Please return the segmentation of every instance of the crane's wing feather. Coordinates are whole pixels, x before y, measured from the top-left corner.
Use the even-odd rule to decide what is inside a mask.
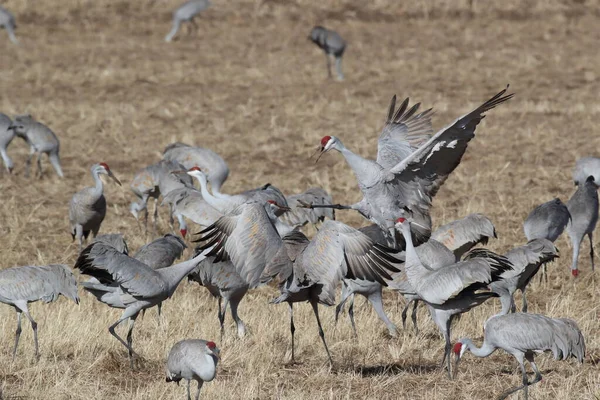
[[[457,259],[459,259],[468,251],[477,244],[481,244],[485,245],[491,237],[495,238],[497,237],[494,225],[487,217],[482,214],[471,214],[461,219],[453,221],[440,227],[433,232],[431,238],[438,241],[454,252]]]
[[[393,96],[390,106],[387,121],[379,137],[378,146],[377,163],[386,169],[392,168],[399,163],[417,149],[430,138],[433,133],[431,118],[433,111],[429,109],[418,114],[414,114],[419,110],[420,102],[408,109],[409,98],[405,99],[399,108],[395,111],[396,96]]]

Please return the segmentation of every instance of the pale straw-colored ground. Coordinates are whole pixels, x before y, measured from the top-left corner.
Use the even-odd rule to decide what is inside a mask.
[[[61,262],[73,265],[78,250],[68,232],[67,204],[73,192],[91,183],[89,168],[94,162],[106,161],[125,186],[106,185],[109,208],[102,232],[124,232],[133,250],[145,242],[127,208],[132,196],[127,186],[137,169],[159,160],[162,147],[176,139],[208,147],[223,155],[233,171],[223,190],[234,192],[271,182],[289,194],[318,184],[329,190],[337,201],[347,203],[360,198],[355,179],[339,154],[328,154],[317,164],[307,158],[323,135],[337,135],[355,152],[372,157],[390,98],[394,93],[435,108],[434,127],[442,127],[509,84],[516,98],[492,111],[479,128],[462,162],[433,201],[435,226],[472,212],[483,212],[495,222],[499,238],[489,246],[500,253],[525,241],[520,224],[533,206],[559,195],[565,202],[574,190],[569,172],[579,156],[599,154],[600,66],[597,1],[475,2],[475,18],[468,17],[467,2],[431,1],[400,3],[382,0],[361,4],[351,1],[266,0],[261,2],[214,0],[214,6],[198,19],[199,32],[183,31],[173,44],[162,42],[170,26],[170,11],[179,1],[52,0],[43,2],[10,0],[3,3],[16,14],[21,47],[12,46],[0,31],[0,111],[10,114],[31,113],[59,135],[65,180],[58,180],[45,162],[46,176],[41,180],[23,178],[26,145],[16,139],[9,150],[17,165],[15,175],[0,177],[0,227],[2,267]],[[250,293],[239,310],[251,334],[238,341],[229,317],[218,378],[203,388],[204,397],[224,399],[399,399],[480,399],[493,397],[521,380],[514,359],[500,352],[482,360],[466,355],[457,380],[451,382],[437,367],[444,344],[423,308],[419,314],[422,332],[418,337],[409,329],[392,340],[372,310],[357,300],[358,340],[353,339],[346,317],[334,330],[333,309],[322,309],[323,322],[336,365],[330,372],[309,305],[297,306],[297,365],[290,366],[287,307],[268,305],[276,290],[265,288]],[[134,347],[145,359],[131,372],[124,349],[106,330],[120,315],[82,292],[79,307],[62,298],[55,304],[34,303],[30,310],[39,323],[41,360],[34,361],[31,328],[25,323],[17,360],[9,362],[17,317],[11,307],[0,305],[0,386],[3,398],[54,399],[183,399],[185,388],[164,382],[164,362],[168,349],[179,339],[196,337],[219,340],[216,305],[203,288],[185,282],[165,305],[160,327],[153,309],[135,326]],[[549,355],[537,357],[545,379],[530,390],[532,399],[591,399],[600,397],[599,294],[594,275],[590,271],[587,243],[582,250],[580,279],[573,281],[568,273],[571,251],[566,237],[557,241],[562,257],[549,268],[549,284],[534,283],[529,293],[530,311],[576,319],[586,338],[589,351],[584,364],[553,361]],[[324,56],[305,38],[315,22],[335,28],[350,42],[344,64],[347,80],[341,84],[326,80]],[[500,309],[495,300],[462,317],[454,330],[454,339],[468,335],[480,342],[484,320]],[[386,291],[385,306],[392,319],[400,325],[399,299]],[[356,226],[367,223],[357,215],[339,212],[340,219]],[[160,234],[169,231],[165,209],[161,209]]]

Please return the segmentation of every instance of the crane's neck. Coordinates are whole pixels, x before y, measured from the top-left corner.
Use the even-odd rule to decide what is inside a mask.
[[[198,363],[193,366],[194,373],[198,376],[205,382],[210,382],[215,378],[216,374],[216,368],[218,361],[216,357],[210,354],[203,354],[202,358],[202,362]]]
[[[161,274],[168,286],[168,297],[172,296],[180,282],[207,256],[202,253],[195,257],[190,260],[179,263],[170,267],[164,268],[156,271]]]
[[[100,177],[100,175],[97,169],[93,169],[95,170],[92,170],[92,176],[95,182],[95,185],[93,189],[96,196],[99,197],[103,194],[103,183]]]
[[[493,353],[497,349],[485,341],[485,338],[481,347],[477,347],[470,339],[462,339],[461,341],[466,348],[474,355],[482,358],[487,357]]]
[[[372,187],[381,181],[382,173],[382,169],[376,162],[364,158],[347,149],[341,142],[336,145],[335,149],[339,151],[344,157],[346,161],[353,171],[358,181],[361,190]]]
[[[405,256],[405,266],[406,274],[410,284],[415,288],[418,288],[421,278],[428,272],[420,260],[413,242],[411,232],[410,225],[407,223],[399,226],[406,243]]]
[[[208,191],[207,184],[207,180],[205,176],[201,175],[195,175],[196,178],[200,186],[200,190],[203,198],[208,204],[217,210],[222,213],[226,212],[230,205],[228,199],[224,197],[218,198],[214,196]]]

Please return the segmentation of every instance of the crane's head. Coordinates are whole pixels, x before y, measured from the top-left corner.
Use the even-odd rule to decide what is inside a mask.
[[[210,341],[206,343],[207,353],[214,356],[218,359],[220,358],[220,351],[214,342]]]
[[[96,170],[98,174],[105,174],[109,176],[112,179],[120,186],[122,185],[120,181],[112,172],[107,164],[103,162],[100,162],[94,170]]]
[[[280,210],[285,211],[289,211],[291,210],[290,207],[285,206],[281,205],[275,201],[273,200],[268,200],[267,202],[274,210],[275,211]]]
[[[206,175],[204,171],[202,171],[200,167],[196,166],[194,166],[187,171],[187,174],[198,179],[202,179],[206,180]]]
[[[454,370],[453,378],[455,377],[458,372],[458,365],[461,358],[465,352],[468,348],[468,345],[464,342],[467,340],[462,339],[456,343],[453,347],[452,351],[455,355],[455,359]]]
[[[335,136],[324,136],[321,140],[320,144],[317,148],[316,152],[319,152],[319,156],[317,158],[316,162],[319,162],[318,161],[322,155],[332,149],[334,149],[339,150],[337,146],[340,142]]]

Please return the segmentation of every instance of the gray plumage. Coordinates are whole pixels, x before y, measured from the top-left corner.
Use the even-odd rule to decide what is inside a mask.
[[[527,302],[525,292],[529,283],[542,266],[558,258],[558,251],[552,242],[547,239],[542,238],[530,241],[526,244],[512,249],[504,255],[511,262],[513,268],[506,271],[501,274],[501,280],[490,283],[490,289],[499,295],[502,306],[501,314],[505,314],[509,312],[515,312],[514,295],[517,289],[522,291],[523,303],[522,312],[527,312]]]
[[[183,187],[169,192],[163,197],[163,204],[167,204],[171,207],[172,213],[179,221],[181,236],[185,237],[187,233],[187,224],[185,221],[186,218],[203,227],[208,227],[218,220],[223,214],[215,209],[205,201],[201,193],[196,189],[187,187]]]
[[[97,242],[107,244],[113,247],[122,253],[128,255],[129,251],[128,246],[122,234],[101,234],[96,236],[92,242],[93,243]]]
[[[232,317],[236,324],[238,336],[241,337],[245,336],[246,331],[244,323],[238,315],[238,308],[240,303],[248,290],[249,286],[239,275],[230,261],[214,262],[214,257],[209,257],[202,261],[188,276],[188,280],[194,281],[203,286],[210,292],[212,296],[218,299],[218,318],[221,330],[221,336],[223,336],[224,330],[224,322],[228,304],[230,307]],[[224,304],[222,308],[222,299],[224,299]]]
[[[26,169],[25,176],[29,176],[32,158],[37,153],[37,170],[40,177],[42,176],[41,158],[43,153],[47,154],[50,162],[59,177],[64,177],[61,167],[59,154],[60,150],[60,144],[58,139],[52,130],[45,125],[37,121],[30,115],[24,115],[15,117],[11,127],[17,137],[19,137],[26,141],[30,148],[29,155],[26,164]]]
[[[596,157],[584,157],[577,160],[573,172],[573,180],[575,185],[579,185],[584,183],[589,176],[593,176],[595,182],[600,182],[600,158]]]
[[[321,26],[314,26],[310,34],[309,38],[311,41],[324,51],[327,62],[328,78],[332,78],[331,69],[331,64],[330,59],[332,56],[335,60],[335,66],[338,80],[342,81],[344,77],[341,66],[342,58],[346,48],[346,42],[337,32],[325,28]]]
[[[191,146],[180,143],[173,143],[164,150],[163,157],[166,160],[175,161],[184,166],[185,169],[188,170],[194,167],[198,167],[204,171],[211,186],[212,191],[217,195],[220,191],[221,187],[228,177],[229,173],[229,167],[222,157],[213,151],[205,148]]]
[[[184,241],[180,238],[171,234],[167,234],[160,238],[159,238],[141,247],[133,256],[134,258],[155,270],[171,266],[176,260],[182,256],[184,251],[187,247]]]
[[[109,332],[127,348],[132,369],[133,367],[132,331],[137,317],[141,311],[154,306],[171,297],[179,284],[196,266],[205,256],[201,254],[190,260],[168,267],[154,270],[145,264],[120,252],[111,246],[101,243],[93,243],[84,249],[79,256],[75,266],[83,274],[96,278],[99,282],[84,282],[82,286],[104,304],[114,308],[123,308],[124,312],[116,322],[109,327]],[[129,318],[129,328],[126,343],[120,336],[116,334],[115,329],[119,324]]]
[[[579,184],[576,191],[568,201],[567,206],[571,219],[567,227],[567,232],[570,238],[573,249],[573,259],[571,267],[571,272],[574,277],[578,276],[578,260],[579,252],[582,240],[587,235],[589,239],[592,270],[593,271],[594,267],[593,232],[596,226],[598,219],[599,205],[598,192],[597,194],[598,184],[591,175],[584,182]]]
[[[12,13],[0,5],[0,27],[6,30],[10,39],[12,43],[17,44],[19,43],[15,35],[16,25],[15,19]]]
[[[413,222],[411,226],[415,242],[422,243],[429,238],[431,231],[431,218],[429,212],[433,198],[441,186],[459,163],[478,125],[483,118],[485,113],[512,98],[512,94],[506,95],[506,88],[494,96],[471,112],[463,116],[428,139],[431,129],[431,109],[417,114],[419,103],[408,110],[408,100],[395,110],[395,97],[391,103],[386,124],[379,141],[379,149],[377,161],[366,159],[352,152],[344,146],[338,138],[326,135],[321,141],[321,154],[334,149],[342,154],[353,171],[363,195],[363,199],[352,205],[335,205],[330,207],[341,209],[354,209],[373,222],[378,224],[387,235],[389,245],[398,245],[394,223],[406,208]],[[408,154],[398,164],[392,164],[400,158],[393,158],[388,162],[390,151],[383,151],[384,146],[388,148],[390,140],[395,144],[394,148],[404,148]]]
[[[121,185],[120,181],[114,176],[107,164],[102,163],[92,165],[91,170],[92,176],[95,182],[95,186],[85,188],[75,193],[71,199],[69,206],[69,217],[71,228],[71,233],[73,240],[77,239],[79,243],[79,249],[81,252],[84,238],[87,239],[90,232],[96,237],[106,214],[106,200],[103,194],[103,183],[99,175],[105,174],[112,178],[117,184]]]
[[[482,346],[478,348],[470,339],[465,338],[456,343],[453,350],[456,356],[455,372],[457,371],[458,364],[465,352],[469,351],[478,357],[486,357],[490,355],[497,349],[501,349],[512,355],[518,361],[522,374],[522,385],[508,390],[501,394],[500,399],[504,399],[516,391],[524,389],[526,400],[528,396],[528,387],[540,381],[542,376],[534,361],[534,354],[551,350],[555,360],[565,360],[574,356],[581,364],[585,356],[585,340],[575,321],[568,319],[551,318],[537,314],[516,313],[512,314],[494,316],[486,322],[484,330],[484,340]],[[528,381],[524,360],[528,360],[536,376],[532,381]]]
[[[177,342],[171,349],[167,357],[166,372],[166,381],[169,382],[173,381],[178,383],[182,379],[187,380],[187,399],[191,400],[190,387],[190,381],[195,379],[198,383],[198,390],[195,399],[198,400],[201,388],[204,382],[210,382],[215,378],[217,365],[220,355],[220,351],[214,342],[197,339],[188,339]]]
[[[7,149],[10,144],[14,138],[15,134],[13,129],[11,129],[12,124],[12,120],[6,115],[0,112],[0,155],[3,161],[5,168],[10,174],[14,168],[14,164],[12,160],[7,153]]]
[[[30,266],[16,267],[0,270],[0,302],[13,306],[17,313],[18,321],[13,352],[13,359],[15,357],[21,332],[21,317],[23,312],[31,323],[34,334],[35,350],[35,356],[38,357],[39,351],[37,329],[37,324],[31,316],[28,310],[28,303],[41,300],[45,303],[53,302],[58,299],[59,295],[63,295],[78,304],[77,284],[74,276],[66,265],[58,264],[53,264],[45,266]]]
[[[174,38],[178,31],[182,22],[190,22],[196,29],[197,27],[194,18],[201,12],[208,8],[211,3],[207,0],[189,0],[181,5],[173,12],[172,25],[171,31],[166,36],[164,41],[169,42]]]
[[[430,236],[455,253],[456,260],[460,260],[464,254],[471,250],[474,246],[479,244],[486,245],[490,238],[497,238],[495,227],[489,218],[482,214],[477,213],[470,214],[463,218],[451,222],[440,227]]]
[[[335,221],[335,214],[334,209],[328,208],[322,208],[310,209],[302,206],[302,203],[322,205],[327,204],[333,204],[332,197],[323,189],[318,187],[314,187],[308,189],[303,193],[286,196],[287,204],[290,210],[282,215],[280,219],[292,228],[302,227],[310,223],[316,228],[317,223],[322,222],[327,218]]]
[[[561,235],[568,223],[571,217],[567,207],[558,197],[554,199],[535,207],[527,217],[523,225],[524,233],[528,241],[535,239],[545,238],[553,242]]]

